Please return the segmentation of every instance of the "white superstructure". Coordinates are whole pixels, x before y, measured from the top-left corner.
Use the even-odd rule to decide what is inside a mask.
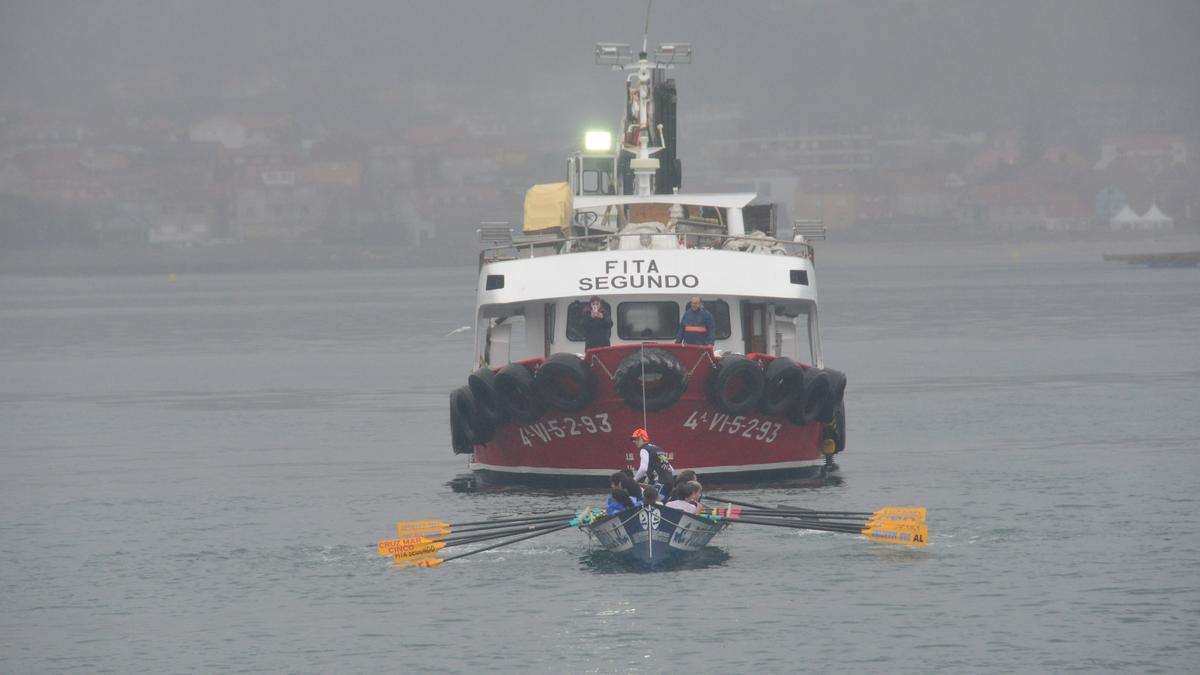
[[[662,77],[674,64],[690,62],[691,47],[684,44],[663,45],[652,57],[643,50],[635,60],[626,45],[602,44],[596,47],[596,62],[626,71],[626,108],[615,154],[607,132],[588,132],[586,150],[573,156],[568,164],[568,179],[573,197],[571,221],[554,232],[515,238],[505,226],[491,225],[481,257],[476,320],[476,366],[496,366],[562,352],[583,352],[583,338],[575,328],[585,302],[595,294],[608,303],[613,323],[612,345],[674,340],[678,320],[691,297],[699,295],[718,323],[715,347],[725,352],[769,354],[821,366],[813,249],[803,235],[787,240],[776,239],[774,205],[757,203],[755,193],[679,193],[680,165],[671,147],[671,167],[664,169],[659,157],[674,137],[674,81]],[[794,232],[823,237],[823,228],[797,223]]]

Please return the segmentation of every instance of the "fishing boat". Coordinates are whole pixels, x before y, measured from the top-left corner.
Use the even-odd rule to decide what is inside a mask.
[[[597,44],[594,60],[624,75],[624,115],[618,128],[585,133],[584,148],[567,159],[567,180],[529,189],[521,232],[502,222],[482,223],[474,334],[474,363],[463,384],[449,395],[452,451],[467,455],[472,478],[480,484],[599,485],[610,472],[637,463],[629,432],[637,427],[648,429],[652,443],[666,450],[674,467],[696,469],[707,482],[737,482],[826,481],[838,475],[834,456],[846,448],[845,374],[825,366],[821,353],[814,240],[824,238],[824,226],[813,222],[781,223],[781,209],[751,193],[690,193],[682,190],[682,164],[676,153],[676,84],[668,75],[677,65],[691,62],[691,45],[673,42],[649,51],[645,40],[636,55],[626,44]],[[681,318],[695,297],[712,318],[700,344],[681,330]],[[584,321],[591,311],[612,321],[609,345],[587,350]]]
[[[606,550],[622,555],[643,566],[654,567],[666,564],[703,549],[715,535],[728,526],[728,521],[697,516],[680,510],[658,506],[638,506],[610,515],[606,515],[579,526]]]

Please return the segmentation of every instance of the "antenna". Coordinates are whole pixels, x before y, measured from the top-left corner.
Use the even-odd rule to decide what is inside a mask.
[[[626,102],[618,153],[624,152],[633,155],[621,171],[623,181],[632,180],[635,195],[648,196],[654,193],[654,177],[661,174],[669,181],[678,182],[673,153],[666,156],[669,163],[665,173],[656,154],[667,149],[664,127],[657,119],[655,88],[665,82],[665,72],[679,64],[691,63],[692,49],[690,43],[682,42],[661,43],[653,54],[649,53],[648,40],[652,0],[647,0],[642,47],[635,57],[629,45],[622,43],[597,43],[594,52],[595,63],[626,71]],[[653,147],[653,130],[658,130],[658,145]]]
[[[652,0],[647,0],[647,5],[645,25],[643,36],[643,43],[641,51],[642,56],[646,54],[648,49],[648,37]]]
[[[620,69],[627,65],[636,61],[629,45],[622,43],[597,43],[594,51],[595,63],[599,65],[608,65],[612,66],[614,70]]]

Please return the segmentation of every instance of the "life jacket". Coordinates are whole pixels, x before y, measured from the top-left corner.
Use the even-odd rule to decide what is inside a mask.
[[[651,443],[646,443],[642,449],[647,450],[649,458],[647,474],[647,480],[663,484],[673,481],[675,470],[670,463],[667,452],[661,448]]]

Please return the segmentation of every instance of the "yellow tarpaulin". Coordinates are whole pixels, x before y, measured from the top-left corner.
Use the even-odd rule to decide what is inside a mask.
[[[540,184],[535,185],[528,190],[525,198],[523,232],[527,234],[538,233],[547,234],[554,230],[561,230],[564,235],[568,235],[573,212],[573,196],[569,183]]]

